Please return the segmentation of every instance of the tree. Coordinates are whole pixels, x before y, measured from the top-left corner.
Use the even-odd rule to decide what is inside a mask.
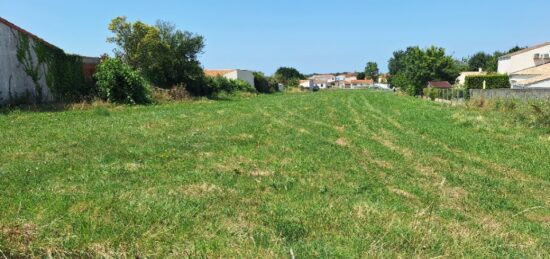
[[[299,81],[297,84],[296,82],[300,80],[305,78],[297,69],[290,67],[281,67],[275,72],[274,77],[276,82],[282,84],[286,86],[295,86],[299,85]]]
[[[391,81],[392,85],[399,87],[410,95],[420,95],[428,81],[448,81],[453,82],[459,74],[460,67],[458,65],[459,63],[451,57],[445,54],[445,49],[433,46],[426,49],[422,49],[418,47],[410,47],[403,51],[394,52],[394,56],[390,60],[388,65],[392,76]]]
[[[265,76],[263,73],[259,72],[254,72],[254,82],[256,90],[260,93],[273,93],[278,91],[277,83],[275,82],[270,78]]]
[[[365,72],[358,72],[356,77],[357,77],[358,80],[363,80],[367,77],[366,76]]]
[[[480,68],[486,71],[491,71],[489,70],[495,67],[492,64],[495,60],[493,56],[484,52],[478,52],[468,59],[468,70],[471,71],[476,71]]]
[[[139,21],[133,23],[127,21],[126,17],[117,17],[111,21],[108,29],[114,33],[113,37],[108,38],[108,42],[115,43],[118,47],[115,51],[116,56],[135,69],[139,70],[145,78],[158,87],[167,88],[180,84],[189,85],[196,84],[202,80],[203,74],[198,57],[204,47],[204,40],[202,36],[196,35],[186,31],[176,30],[174,25],[159,20],[155,26],[148,25]]]
[[[368,62],[365,68],[365,78],[370,79],[371,79],[376,82],[377,80],[378,82],[379,72],[378,66],[376,62]]]

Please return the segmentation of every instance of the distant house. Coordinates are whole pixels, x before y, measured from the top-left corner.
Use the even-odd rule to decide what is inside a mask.
[[[381,84],[386,84],[388,83],[389,75],[390,74],[380,74],[378,78],[378,83]]]
[[[235,69],[213,70],[205,69],[204,72],[206,76],[217,77],[215,76],[220,76],[224,77],[228,79],[236,80],[240,80],[244,81],[248,83],[252,86],[254,87],[255,85],[253,72],[246,70]]]
[[[331,83],[336,81],[336,76],[331,74],[318,74],[310,77],[309,79],[322,81],[326,81],[327,83]]]
[[[331,84],[327,81],[325,80],[319,80],[308,79],[304,80],[300,80],[299,84],[301,87],[310,89],[314,87],[317,87],[321,89],[325,89],[329,88]]]
[[[428,81],[428,86],[426,87],[430,88],[447,89],[451,89],[454,87],[447,81],[430,81],[429,83]]]
[[[471,71],[461,72],[459,76],[456,80],[456,85],[464,85],[466,80],[466,77],[471,76],[487,75],[489,73],[482,71],[481,67],[479,71]]]
[[[350,85],[350,88],[354,89],[357,88],[362,88],[369,87],[374,85],[374,81],[371,79],[368,79],[364,80],[351,80],[349,81]]]
[[[509,75],[519,71],[549,63],[550,63],[550,41],[545,43],[528,48],[512,53],[503,56],[499,58],[498,65],[498,72],[502,74],[507,74]]]
[[[509,54],[499,58],[499,65],[498,69],[499,73],[507,74],[510,78],[510,83],[512,88],[550,88],[550,42],[541,44]]]
[[[314,81],[312,79],[308,79],[306,80],[300,80],[299,83],[300,87],[307,88],[315,87],[314,86]]]

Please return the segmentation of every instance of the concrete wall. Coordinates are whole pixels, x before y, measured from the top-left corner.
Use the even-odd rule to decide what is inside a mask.
[[[17,57],[17,51],[21,33],[3,23],[0,23],[0,104],[4,104],[15,101],[20,98],[29,97],[33,101],[38,94],[35,88],[35,84],[32,79],[28,76]],[[42,89],[43,101],[53,100],[47,86],[46,77],[47,67],[41,66],[39,69],[39,78],[38,82]],[[35,39],[29,37],[31,48],[31,62],[34,67],[38,66],[37,56],[34,51]]]
[[[550,99],[550,88],[532,88],[528,89],[485,89],[487,90],[479,89],[470,89],[470,98],[473,99],[517,99],[527,101],[527,100],[546,99]]]
[[[251,71],[243,70],[235,70],[231,72],[224,75],[226,78],[234,80],[240,80],[244,81],[248,83],[252,86],[254,87],[255,85],[254,80],[254,76],[252,72]]]
[[[509,74],[523,70],[529,68],[544,64],[549,62],[550,60],[540,59],[534,59],[535,54],[550,54],[550,45],[541,47],[515,55],[511,56],[512,57],[501,58],[498,63],[498,73]]]

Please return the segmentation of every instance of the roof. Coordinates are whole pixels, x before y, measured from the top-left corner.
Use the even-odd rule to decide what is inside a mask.
[[[512,75],[537,75],[550,74],[550,63],[548,63],[546,64],[537,66],[526,69],[516,72],[512,73]]]
[[[550,45],[550,42],[546,42],[544,43],[527,48],[516,52],[510,53],[506,55],[500,57],[499,59],[509,58],[510,57],[520,54],[537,49],[543,47]]]
[[[447,81],[432,81],[428,82],[428,84],[429,87],[438,88],[452,88],[452,85]]]
[[[517,84],[523,86],[528,86],[537,83],[550,80],[550,74],[546,74],[544,75],[536,76],[536,77],[526,80],[518,82]]]
[[[489,72],[481,71],[483,72],[475,71],[467,71],[465,72],[461,72],[460,75],[466,76],[481,75],[487,75],[488,73]]]
[[[17,31],[22,34],[26,35],[35,40],[41,42],[47,46],[53,48],[59,49],[59,48],[50,43],[35,35],[27,31],[8,21],[0,17],[0,23],[1,23],[7,26],[12,29]]]
[[[212,70],[204,69],[204,72],[206,76],[213,76],[211,77],[219,76],[223,76],[229,73],[236,71],[235,69],[230,69],[216,70]]]
[[[375,82],[372,80],[350,80],[350,83],[355,84],[365,83],[366,84],[372,84]]]

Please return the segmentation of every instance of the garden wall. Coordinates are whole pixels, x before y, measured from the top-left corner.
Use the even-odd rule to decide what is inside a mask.
[[[530,100],[543,99],[550,99],[550,88],[548,89],[533,88],[529,89],[513,89],[507,88],[509,89],[470,89],[470,98],[473,99],[516,99],[526,101]]]
[[[95,67],[99,62],[99,58],[88,58],[65,54],[62,50],[0,17],[0,104],[39,103],[57,100],[62,101],[72,101],[82,92],[89,91],[93,82],[92,75],[95,71]]]

